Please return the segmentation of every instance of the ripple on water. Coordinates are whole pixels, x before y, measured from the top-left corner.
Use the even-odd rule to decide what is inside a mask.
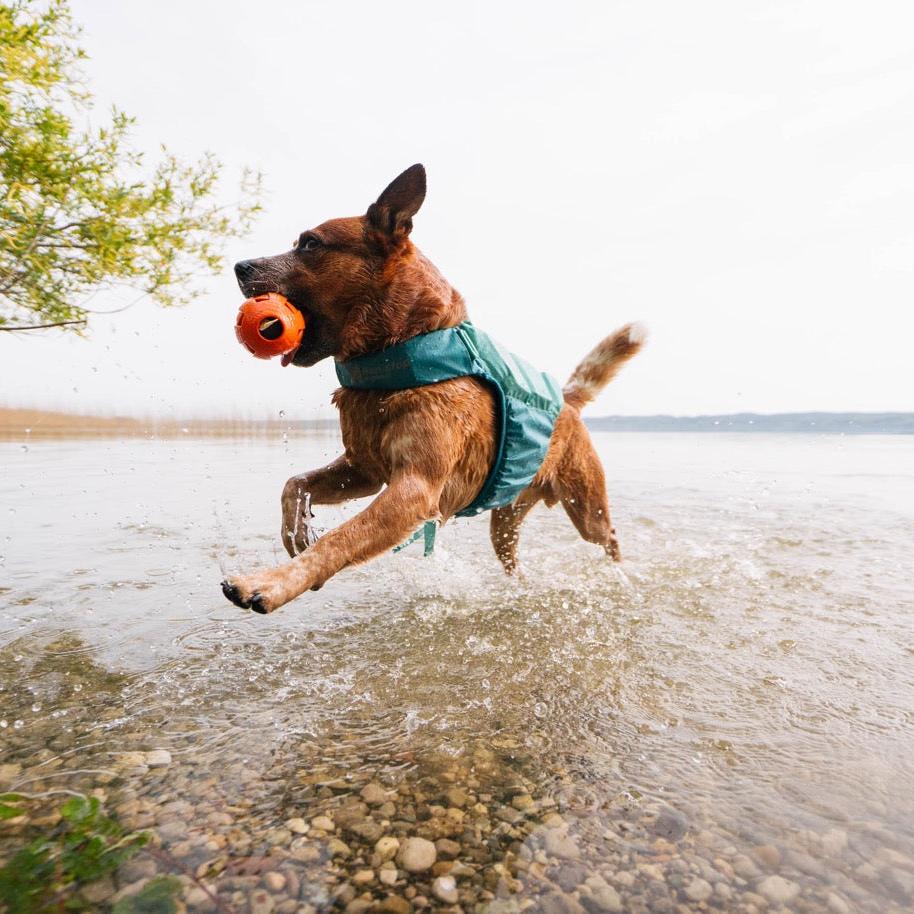
[[[535,512],[523,533],[524,577],[506,581],[491,556],[482,524],[462,523],[442,530],[440,551],[431,562],[407,552],[346,573],[326,588],[265,619],[223,604],[215,590],[219,560],[240,566],[272,555],[273,537],[242,540],[236,519],[185,527],[180,504],[121,522],[110,565],[73,554],[74,575],[55,574],[41,590],[44,615],[18,615],[0,665],[3,764],[22,765],[18,775],[115,792],[158,826],[158,807],[186,800],[198,822],[231,810],[232,857],[264,858],[269,834],[288,818],[340,813],[369,780],[394,790],[398,835],[447,828],[445,791],[454,786],[474,799],[464,807],[468,827],[453,833],[474,871],[473,891],[538,898],[544,886],[592,906],[592,891],[573,878],[599,874],[633,910],[669,910],[675,904],[739,910],[739,895],[775,873],[799,887],[795,910],[825,911],[834,891],[855,911],[901,911],[914,856],[909,601],[901,587],[899,531],[914,531],[909,521],[850,506],[836,512],[820,499],[798,511],[796,495],[742,473],[689,484],[622,488],[616,520],[628,556],[623,574],[575,536],[559,512]],[[371,844],[345,833],[354,851],[350,864],[330,863],[324,838],[304,836],[318,857],[301,867],[312,889],[370,864]],[[163,769],[138,764],[103,784],[85,771],[111,769],[127,753],[166,748],[174,761]],[[579,855],[572,866],[571,845],[544,837],[547,817],[557,810]],[[327,908],[329,895],[297,898]],[[529,874],[544,854],[541,875]]]

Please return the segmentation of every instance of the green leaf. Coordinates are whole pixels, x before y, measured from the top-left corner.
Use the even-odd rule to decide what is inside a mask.
[[[71,824],[79,824],[89,822],[97,815],[100,808],[100,801],[94,797],[79,796],[71,798],[60,807],[60,815]]]
[[[176,897],[181,888],[181,882],[176,877],[158,876],[145,885],[137,894],[123,898],[113,906],[112,914],[176,914],[178,908]]]

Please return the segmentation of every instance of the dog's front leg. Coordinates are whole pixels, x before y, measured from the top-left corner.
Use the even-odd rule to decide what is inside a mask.
[[[382,483],[367,476],[350,462],[346,455],[342,455],[326,466],[292,477],[286,482],[281,496],[282,512],[281,538],[286,551],[293,558],[312,546],[316,538],[311,534],[309,504],[336,504],[352,499],[375,494],[381,487]]]
[[[404,473],[391,479],[390,484],[366,509],[322,537],[313,547],[286,564],[244,577],[234,577],[223,581],[222,588],[227,598],[240,607],[251,608],[260,613],[269,613],[308,590],[318,587],[343,568],[369,560],[391,549],[402,542],[423,522],[439,516],[439,500],[443,484],[425,479],[413,473]]]

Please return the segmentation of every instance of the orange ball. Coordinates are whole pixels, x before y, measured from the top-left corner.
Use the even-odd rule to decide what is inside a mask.
[[[240,307],[236,321],[235,329],[237,340],[257,358],[269,359],[295,349],[300,343],[305,327],[305,321],[301,312],[292,306],[284,296],[271,292],[248,299]]]

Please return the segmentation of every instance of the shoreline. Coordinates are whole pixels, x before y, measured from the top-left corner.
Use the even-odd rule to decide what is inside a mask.
[[[339,432],[337,418],[314,419],[170,418],[89,415],[27,408],[0,407],[0,440],[18,440],[34,438],[123,437],[233,437],[270,436],[292,432]],[[914,435],[914,413],[835,413],[805,412],[798,413],[761,414],[751,413],[687,416],[602,416],[584,417],[590,431],[666,433],[673,432],[711,433],[771,433],[827,435]]]

